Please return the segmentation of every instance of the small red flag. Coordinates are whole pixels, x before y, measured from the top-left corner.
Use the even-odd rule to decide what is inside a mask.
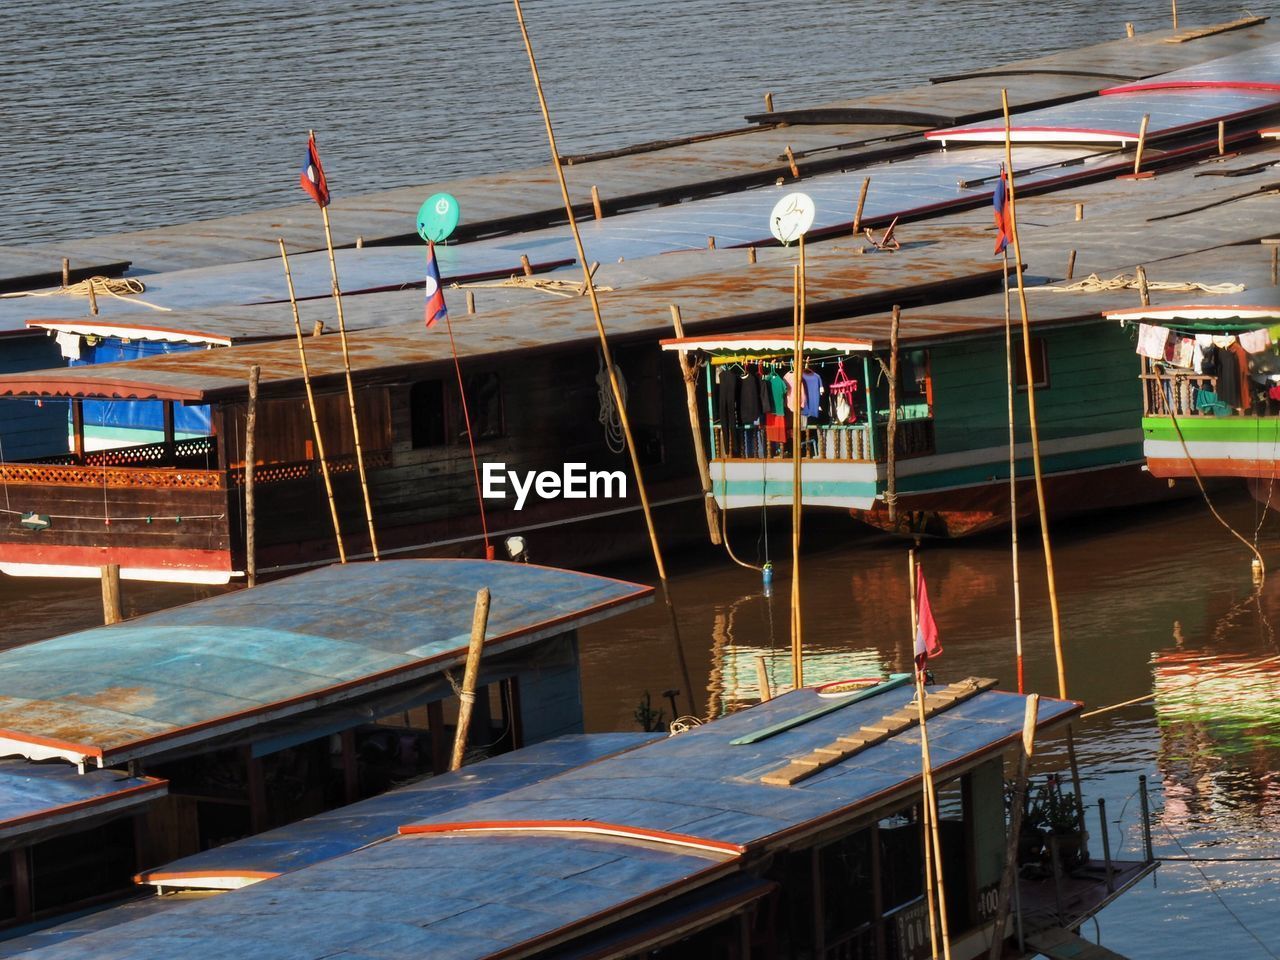
[[[937,626],[931,611],[922,567],[917,567],[917,627],[914,648],[916,667],[918,671],[923,671],[929,658],[937,656],[942,653]]]
[[[308,142],[306,155],[301,171],[299,180],[302,187],[315,201],[322,208],[327,206],[330,201],[330,196],[325,175],[322,168],[315,141],[314,133],[310,133]]]

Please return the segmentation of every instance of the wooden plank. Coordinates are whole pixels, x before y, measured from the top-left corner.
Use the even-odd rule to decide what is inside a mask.
[[[1250,15],[1236,20],[1216,25],[1181,32],[1165,39],[1165,43],[1181,43],[1256,25],[1266,22],[1269,18],[1265,16],[1254,16]]]
[[[893,674],[885,682],[835,702],[735,739],[730,741],[731,745],[747,745],[756,743],[842,709],[852,704],[884,692],[904,685],[910,681],[910,674]]]

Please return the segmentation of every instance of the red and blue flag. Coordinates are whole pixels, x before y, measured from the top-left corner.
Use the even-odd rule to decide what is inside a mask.
[[[425,286],[425,325],[429,330],[436,322],[447,317],[447,311],[441,285],[441,280],[434,249],[434,243],[429,242],[428,247]]]
[[[993,208],[994,220],[997,230],[994,253],[1002,253],[1007,247],[1012,238],[1013,233],[1012,222],[1012,211],[1008,194],[1005,167],[1001,165],[1000,172],[993,196]]]
[[[301,171],[299,180],[302,187],[315,201],[322,209],[330,203],[330,196],[325,175],[322,168],[315,141],[314,133],[310,133],[306,155]]]

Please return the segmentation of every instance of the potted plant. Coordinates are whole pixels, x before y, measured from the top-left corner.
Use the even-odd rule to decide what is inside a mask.
[[[1060,777],[1051,773],[1030,798],[1023,822],[1023,835],[1020,839],[1020,849],[1027,854],[1032,854],[1038,842],[1040,863],[1048,868],[1052,862],[1052,845],[1057,847],[1060,864],[1063,869],[1069,870],[1082,864],[1085,858],[1085,837],[1080,828],[1083,810],[1080,798],[1072,790],[1063,790]]]

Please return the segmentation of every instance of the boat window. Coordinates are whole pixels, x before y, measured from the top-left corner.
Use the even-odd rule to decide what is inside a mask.
[[[426,380],[413,384],[410,390],[409,399],[412,446],[416,449],[440,445],[445,442],[445,424],[443,380]]]
[[[859,956],[874,952],[875,899],[873,893],[873,870],[872,831],[869,827],[819,849],[819,860],[823,914],[824,945],[827,952],[838,948],[840,956]]]
[[[467,410],[476,441],[495,439],[505,435],[503,403],[500,379],[496,370],[463,375],[463,381],[466,394]],[[457,442],[466,443],[466,423],[460,403],[452,411],[452,433]]]
[[[125,817],[88,830],[55,837],[35,844],[29,849],[32,905],[33,913],[38,914],[89,900],[107,891],[129,890],[136,867],[133,817]]]
[[[902,350],[899,356],[899,378],[898,401],[900,419],[918,419],[930,416],[932,401],[932,387],[929,351],[924,349]]]
[[[1039,389],[1049,387],[1049,372],[1046,341],[1039,337],[1032,337],[1030,341],[1032,366],[1032,370],[1034,377],[1034,386]],[[1025,390],[1027,386],[1027,372],[1025,352],[1015,348],[1017,357],[1016,370],[1016,383],[1018,388]]]

